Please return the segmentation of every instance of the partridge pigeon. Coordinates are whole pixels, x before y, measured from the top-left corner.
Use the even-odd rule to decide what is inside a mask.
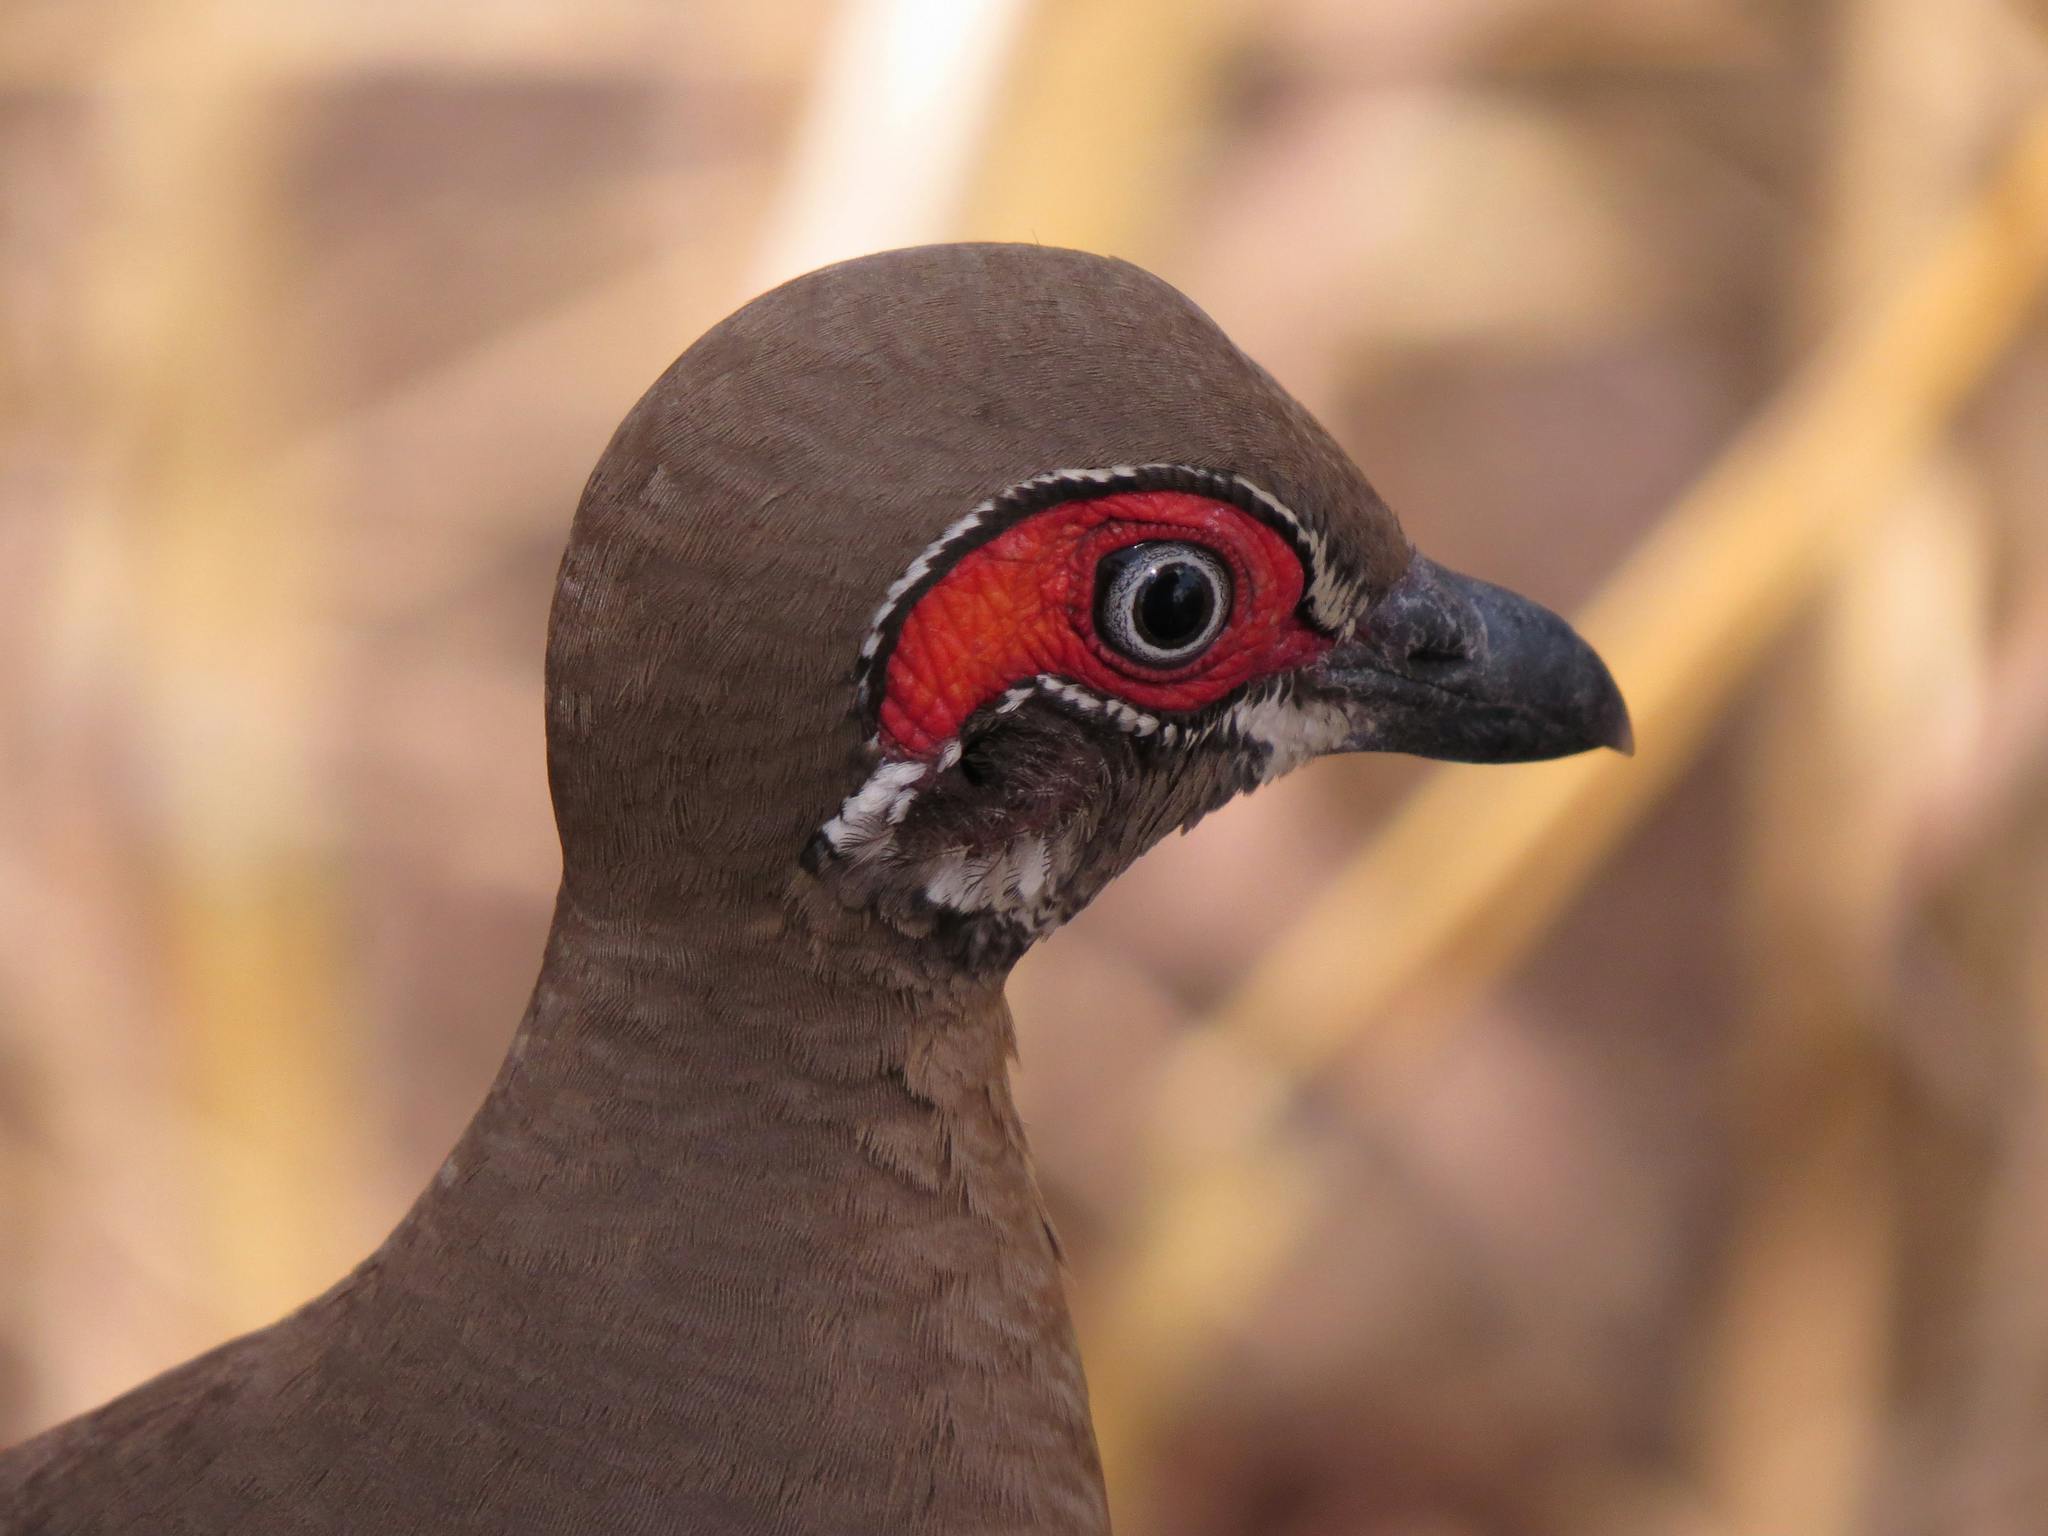
[[[375,1532],[630,1534],[1091,1533],[1107,1529],[1102,1479],[1054,1241],[1006,1079],[1014,1039],[1002,989],[1009,966],[1164,834],[1320,754],[1367,750],[1510,762],[1629,744],[1625,705],[1599,658],[1553,613],[1420,557],[1358,469],[1315,420],[1176,289],[1124,262],[1031,245],[951,245],[883,253],[813,272],[746,305],[693,344],[630,411],[587,482],[558,578],[546,657],[546,749],[564,870],[537,984],[498,1078],[441,1171],[376,1253],[306,1306],[0,1455],[0,1531],[48,1536]]]

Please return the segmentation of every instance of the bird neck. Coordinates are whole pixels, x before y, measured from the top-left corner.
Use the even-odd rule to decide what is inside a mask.
[[[786,913],[708,914],[683,936],[588,922],[563,900],[530,1008],[495,1086],[442,1172],[371,1268],[412,1315],[460,1311],[465,1347],[497,1350],[507,1385],[546,1380],[555,1424],[603,1423],[646,1447],[611,1446],[616,1461],[706,1520],[756,1505],[778,1512],[774,1530],[1105,1531],[1100,1473],[1059,1264],[1008,1083],[1012,1024],[998,984],[917,993],[841,967],[790,930]],[[478,1341],[473,1319],[498,1318],[503,1337]]]

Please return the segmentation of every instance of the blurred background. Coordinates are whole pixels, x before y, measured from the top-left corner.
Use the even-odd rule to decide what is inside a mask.
[[[542,770],[539,660],[552,573],[582,480],[623,409],[702,328],[769,283],[835,256],[932,238],[1015,237],[1123,253],[1178,283],[1325,419],[1431,553],[1578,615],[1631,696],[1642,752],[1505,772],[1367,759],[1321,763],[1160,849],[1018,973],[1022,1093],[1065,1239],[1122,1531],[1337,1536],[2048,1532],[2048,512],[2048,11],[2036,0],[524,0],[426,6],[346,0],[6,0],[0,47],[0,1443],[72,1413],[319,1290],[383,1237],[481,1098],[531,985],[558,867]]]

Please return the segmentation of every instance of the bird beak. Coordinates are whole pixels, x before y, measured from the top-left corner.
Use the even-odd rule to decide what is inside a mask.
[[[1341,702],[1357,728],[1342,750],[1396,752],[1466,762],[1512,762],[1555,758],[1602,746],[1630,755],[1634,742],[1626,704],[1602,659],[1561,617],[1512,592],[1449,570],[1417,555],[1404,576],[1372,606],[1354,638],[1327,652],[1309,673],[1319,690]]]

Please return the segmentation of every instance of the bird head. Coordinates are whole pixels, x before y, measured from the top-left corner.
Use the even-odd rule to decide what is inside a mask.
[[[797,879],[887,927],[937,970],[1000,971],[1162,836],[1316,756],[1366,750],[1502,763],[1630,744],[1624,702],[1598,656],[1554,613],[1420,556],[1360,471],[1312,417],[1177,290],[1126,263],[1045,247],[963,245],[890,252],[822,270],[772,291],[712,330],[657,383],[622,426],[586,490],[560,583],[550,645],[550,757],[569,890],[592,904],[655,908],[697,891],[729,902]]]

